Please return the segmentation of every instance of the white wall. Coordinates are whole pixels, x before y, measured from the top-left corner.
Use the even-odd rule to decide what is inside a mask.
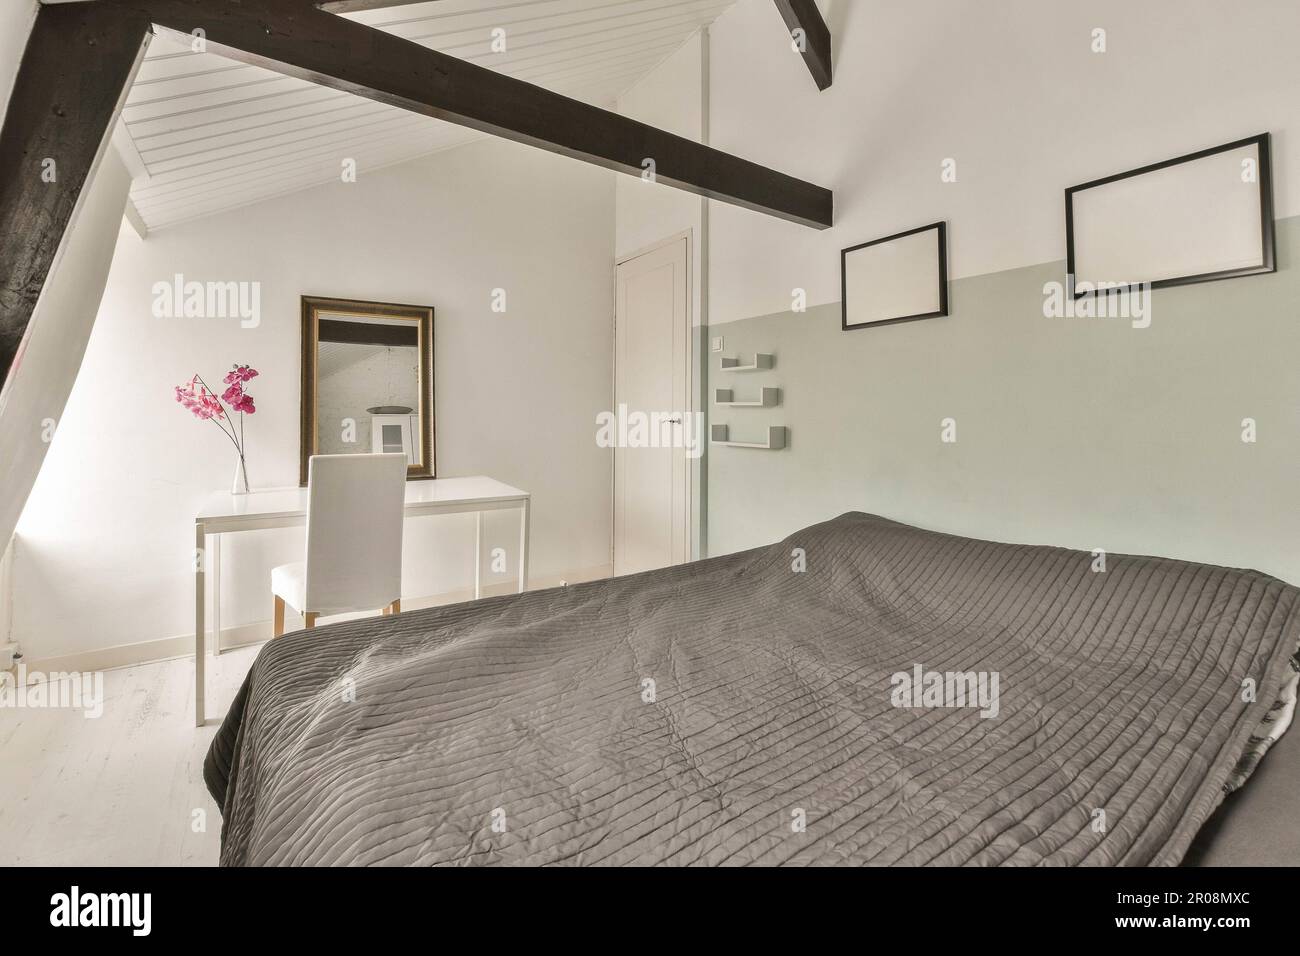
[[[8,103],[21,58],[38,10],[38,0],[5,0],[0,11],[0,105]],[[0,117],[4,116],[4,110],[0,107]]]
[[[791,289],[805,288],[811,305],[839,301],[839,249],[943,218],[950,222],[950,275],[957,279],[1065,257],[1063,189],[1070,185],[1261,132],[1273,130],[1277,217],[1300,214],[1300,109],[1300,74],[1293,40],[1300,32],[1300,4],[1290,0],[1231,3],[1220,0],[997,0],[830,0],[824,4],[837,53],[833,86],[819,94],[801,59],[792,51],[780,17],[771,0],[739,0],[711,28],[711,144],[835,190],[837,227],[820,233],[718,203],[711,204],[710,316],[714,324],[791,309]],[[1092,29],[1107,29],[1107,53],[1091,53]],[[956,159],[958,182],[940,182],[941,162]]]
[[[704,142],[705,96],[703,77],[704,51],[702,34],[697,32],[661,63],[643,77],[618,100],[617,109],[621,114],[697,142]],[[700,198],[684,191],[630,176],[620,176],[617,180],[616,254],[620,259],[683,231],[694,230],[698,247],[702,205]]]
[[[406,165],[360,175],[359,182],[321,187],[138,238],[124,229],[85,362],[18,532],[14,634],[30,660],[183,635],[192,630],[192,519],[207,494],[230,485],[234,453],[213,425],[192,420],[172,399],[171,388],[196,372],[219,377],[233,362],[249,362],[262,372],[250,385],[259,409],[247,422],[250,480],[254,487],[297,485],[301,294],[434,305],[437,464],[440,476],[488,474],[534,493],[532,570],[536,579],[609,565],[610,460],[594,441],[596,413],[610,406],[613,174],[522,146],[486,140]],[[464,588],[472,582],[473,519],[456,517],[408,523],[404,593],[415,598]],[[269,568],[300,557],[301,533],[289,531],[232,537],[225,551],[225,626],[269,619]],[[261,282],[261,325],[244,330],[236,319],[158,319],[151,316],[152,285],[179,272],[188,279]],[[488,546],[508,549],[509,575],[516,565],[515,522],[504,512],[487,522]],[[505,315],[489,309],[496,287],[508,291]]]
[[[11,535],[48,448],[46,421],[59,417],[76,375],[112,255],[130,178],[116,152],[105,143],[95,172],[83,190],[30,319],[28,332],[14,369],[0,392],[0,539],[0,551],[11,548]],[[0,11],[0,112],[7,112],[10,94],[36,13],[36,2],[13,0]],[[0,639],[7,637],[13,612],[9,597],[12,592],[11,564],[5,561],[0,571]]]
[[[19,364],[0,398],[0,548],[8,544],[48,456],[55,425],[64,413],[79,372],[108,274],[130,185],[130,177],[115,148],[106,142],[99,163],[79,198],[70,226],[34,309]],[[0,601],[5,589],[14,596],[15,606],[21,589],[17,558],[9,568],[10,582],[0,582]],[[10,639],[18,639],[18,607],[12,606],[0,618],[9,621]]]

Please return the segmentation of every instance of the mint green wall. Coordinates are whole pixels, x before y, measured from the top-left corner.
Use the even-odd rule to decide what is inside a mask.
[[[777,366],[769,373],[719,373],[717,353],[710,353],[709,389],[731,386],[746,400],[765,384],[785,390],[777,409],[709,408],[712,422],[727,422],[736,440],[758,439],[769,423],[789,426],[789,448],[776,452],[711,447],[708,470],[708,542],[715,555],[774,541],[799,528],[849,510],[867,511],[933,529],[993,539],[1162,555],[1262,570],[1300,584],[1300,270],[1296,269],[1300,216],[1278,222],[1278,273],[1173,288],[1152,292],[1152,326],[1138,330],[1122,318],[1044,318],[1043,285],[1064,279],[1063,261],[957,280],[950,284],[950,316],[842,333],[839,304],[713,325],[708,334],[725,338],[725,355],[774,352]],[[941,420],[956,419],[957,443],[941,442]],[[1242,442],[1242,419],[1257,420],[1257,443]]]

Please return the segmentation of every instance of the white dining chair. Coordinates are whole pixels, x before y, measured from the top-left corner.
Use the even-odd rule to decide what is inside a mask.
[[[380,609],[385,614],[400,613],[402,543],[407,456],[400,454],[319,455],[309,458],[305,561],[278,566],[271,571],[271,581],[274,604],[274,637],[283,635],[286,604],[303,616],[306,628],[313,628],[319,616]]]

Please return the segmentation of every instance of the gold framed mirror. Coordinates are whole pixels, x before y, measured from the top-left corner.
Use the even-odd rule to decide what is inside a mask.
[[[359,454],[377,452],[405,452],[408,457],[408,479],[428,479],[436,476],[433,370],[433,308],[302,295],[302,386],[300,443],[300,485],[307,485],[309,458],[315,454]]]

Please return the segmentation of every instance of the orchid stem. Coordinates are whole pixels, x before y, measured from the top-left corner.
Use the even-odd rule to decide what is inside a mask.
[[[235,438],[232,424],[229,430],[216,418],[212,419],[234,444],[241,458],[245,455],[242,445],[242,423],[240,441]],[[195,377],[209,394],[219,403],[228,421],[231,414],[219,395],[208,386],[201,376],[196,375]]]

